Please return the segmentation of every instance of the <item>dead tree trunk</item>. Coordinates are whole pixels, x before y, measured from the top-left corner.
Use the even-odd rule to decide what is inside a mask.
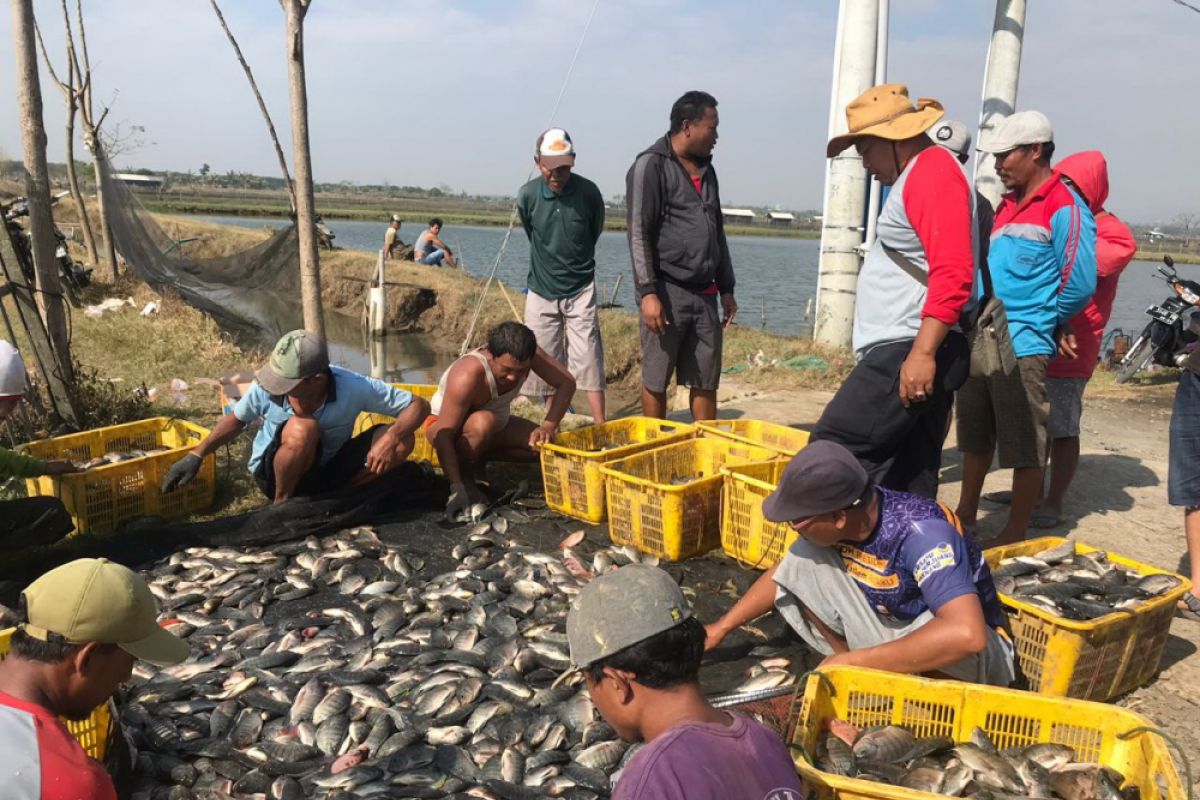
[[[117,257],[101,182],[100,155],[100,128],[107,113],[107,108],[99,120],[95,119],[90,64],[81,1],[76,0],[76,12],[80,43],[80,51],[76,55],[73,46],[73,37],[69,39],[77,81],[81,88],[79,109],[83,124],[84,145],[92,156],[96,186],[97,207],[105,259],[109,262],[111,279],[115,282],[119,275]],[[64,0],[64,17],[66,12]]]
[[[314,192],[311,165],[303,42],[303,20],[309,5],[309,0],[279,0],[285,12],[293,142],[293,158],[296,181],[296,221],[298,234],[301,288],[304,325],[307,330],[324,336],[318,245],[316,233]]]
[[[66,305],[59,278],[50,208],[50,186],[46,156],[46,144],[35,40],[32,0],[12,0],[12,16],[19,108],[29,213],[29,227],[38,301],[62,374],[69,377],[71,365]]]
[[[235,52],[236,56],[244,71],[258,104],[267,126],[272,143],[275,149],[281,170],[288,192],[292,213],[296,214],[296,198],[295,191],[284,154],[272,120],[252,72],[242,53],[239,45],[227,24],[216,0],[210,0],[213,9]]]

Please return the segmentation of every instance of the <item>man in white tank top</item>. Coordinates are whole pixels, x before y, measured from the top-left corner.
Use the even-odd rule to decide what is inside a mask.
[[[435,449],[452,493],[445,513],[452,518],[474,504],[488,502],[479,483],[484,480],[487,461],[533,462],[538,458],[537,445],[552,440],[574,394],[577,384],[567,369],[538,347],[533,332],[520,322],[504,322],[489,333],[486,347],[459,358],[441,377],[438,389],[431,403],[432,413],[425,423],[427,437]],[[540,424],[510,415],[510,405],[531,372],[550,385],[553,394],[545,420]]]

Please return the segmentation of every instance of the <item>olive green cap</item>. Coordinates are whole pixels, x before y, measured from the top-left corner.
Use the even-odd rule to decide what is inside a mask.
[[[276,396],[286,395],[304,380],[329,368],[329,358],[326,342],[319,335],[303,330],[295,330],[286,334],[278,340],[267,363],[256,375],[260,384],[269,394]]]
[[[98,559],[85,558],[70,562],[45,573],[28,586],[22,594],[27,621],[19,627],[29,636],[46,641],[50,634],[57,634],[73,644],[99,643],[114,644],[139,659],[161,666],[177,664],[187,659],[190,650],[187,643],[160,627],[157,621],[158,610],[156,600],[144,580],[130,569],[102,558]]]

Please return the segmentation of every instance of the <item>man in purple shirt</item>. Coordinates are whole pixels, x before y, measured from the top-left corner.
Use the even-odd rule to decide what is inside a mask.
[[[583,671],[592,701],[601,714],[623,739],[647,742],[623,770],[612,796],[616,800],[801,800],[800,782],[785,744],[772,732],[757,722],[713,708],[701,693],[697,678],[705,641],[705,628],[695,619],[679,586],[662,570],[646,565],[632,564],[594,579],[581,592],[566,621],[572,664]]]

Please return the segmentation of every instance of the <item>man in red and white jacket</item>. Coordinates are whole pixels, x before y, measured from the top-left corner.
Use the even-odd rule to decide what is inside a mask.
[[[890,84],[872,88],[846,107],[850,132],[829,142],[828,155],[834,158],[853,143],[870,173],[891,189],[878,217],[877,238],[868,251],[859,274],[853,336],[857,364],[822,415],[812,438],[836,441],[852,452],[878,486],[936,498],[943,443],[955,392],[969,372],[969,347],[957,324],[970,296],[974,275],[972,191],[958,162],[946,149],[937,146],[926,133],[942,116],[942,106],[925,98],[914,108],[903,85]]]

